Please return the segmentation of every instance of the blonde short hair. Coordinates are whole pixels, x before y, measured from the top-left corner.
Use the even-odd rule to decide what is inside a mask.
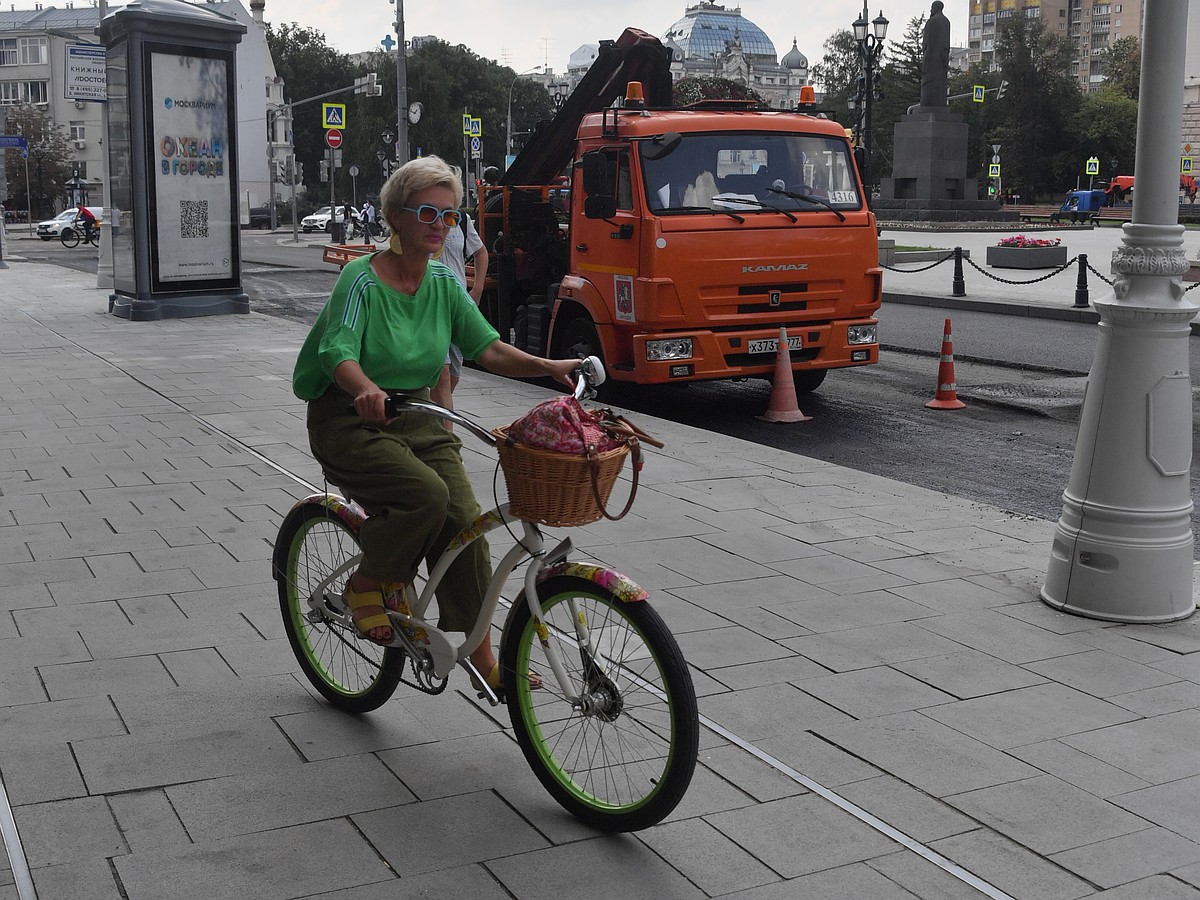
[[[463,195],[460,168],[449,164],[438,156],[424,156],[409,161],[392,174],[381,190],[380,205],[386,218],[390,213],[400,211],[409,204],[409,200],[414,194],[431,187],[442,186],[451,189],[454,194],[454,207],[461,206]]]

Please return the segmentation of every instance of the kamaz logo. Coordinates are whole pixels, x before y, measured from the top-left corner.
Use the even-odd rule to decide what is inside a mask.
[[[781,264],[777,265],[760,265],[742,266],[742,274],[755,273],[783,272],[790,271],[802,271],[807,270],[809,264]]]

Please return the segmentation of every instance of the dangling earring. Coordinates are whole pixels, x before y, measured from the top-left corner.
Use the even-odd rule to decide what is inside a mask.
[[[389,248],[392,253],[396,255],[404,255],[399,233],[393,230],[389,240]]]

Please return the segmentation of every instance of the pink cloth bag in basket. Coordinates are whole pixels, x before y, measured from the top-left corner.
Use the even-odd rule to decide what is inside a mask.
[[[573,455],[584,456],[591,452],[606,452],[622,446],[628,442],[627,438],[611,435],[602,424],[604,420],[602,412],[585,409],[573,396],[551,398],[536,405],[525,415],[510,425],[508,429],[509,438],[530,447]]]

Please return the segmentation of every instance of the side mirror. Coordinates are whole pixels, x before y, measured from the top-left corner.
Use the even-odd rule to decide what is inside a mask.
[[[591,151],[584,154],[582,160],[584,190],[587,195],[602,195],[608,193],[611,182],[609,175],[606,155],[601,151]]]
[[[582,160],[584,194],[584,216],[589,219],[605,219],[613,217],[616,212],[616,199],[610,192],[611,181],[607,156],[601,151],[591,151],[584,154]]]
[[[616,215],[617,209],[616,199],[611,195],[588,195],[584,201],[584,216],[589,219],[611,219]]]

